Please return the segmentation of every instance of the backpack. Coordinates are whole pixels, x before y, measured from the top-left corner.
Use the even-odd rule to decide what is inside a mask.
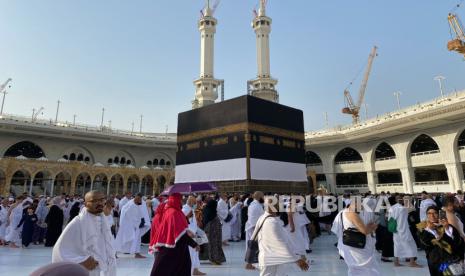
[[[387,227],[388,231],[392,233],[397,233],[397,221],[393,218],[392,217],[388,220]]]

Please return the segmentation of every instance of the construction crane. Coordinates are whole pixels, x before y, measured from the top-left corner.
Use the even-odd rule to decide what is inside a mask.
[[[457,15],[453,13],[449,13],[448,18],[449,23],[451,31],[451,36],[452,34],[452,30],[455,35],[452,40],[449,41],[447,45],[449,51],[455,51],[465,56],[465,36],[464,29]]]
[[[358,124],[360,120],[359,112],[363,102],[367,86],[368,81],[370,74],[374,58],[377,56],[377,48],[378,47],[374,46],[369,56],[368,62],[364,76],[360,88],[358,98],[358,100],[355,104],[347,87],[344,91],[344,95],[346,102],[346,107],[342,108],[342,113],[352,115],[353,121],[354,124]]]

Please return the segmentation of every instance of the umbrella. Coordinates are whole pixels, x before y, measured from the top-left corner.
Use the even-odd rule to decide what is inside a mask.
[[[169,195],[175,193],[187,194],[196,193],[211,192],[215,192],[217,191],[217,187],[212,183],[204,182],[200,182],[196,183],[183,183],[175,184],[165,189],[161,194],[162,195]]]

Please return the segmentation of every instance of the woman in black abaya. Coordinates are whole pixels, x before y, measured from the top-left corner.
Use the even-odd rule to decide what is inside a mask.
[[[45,220],[45,222],[47,225],[47,230],[45,238],[46,238],[45,247],[53,247],[61,234],[63,226],[64,217],[63,210],[58,206],[61,201],[61,197],[57,197],[53,199],[53,203]]]

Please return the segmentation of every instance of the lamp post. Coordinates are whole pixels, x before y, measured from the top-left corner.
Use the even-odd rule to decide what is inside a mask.
[[[394,96],[396,96],[397,101],[397,105],[399,111],[400,109],[400,95],[403,94],[399,91],[395,92],[394,91]]]
[[[143,115],[140,115],[140,130],[139,131],[141,135],[142,133],[142,129]]]
[[[73,116],[73,125],[74,127],[76,123],[76,119],[77,115],[75,113]]]
[[[57,107],[55,121],[55,125],[58,121],[58,117],[60,105],[61,101],[59,99],[57,102]]]
[[[433,78],[435,79],[433,80],[438,81],[439,85],[439,86],[441,97],[444,97],[443,84],[443,80],[445,80],[445,77],[444,77],[440,75],[437,76]]]
[[[104,120],[105,108],[102,108],[101,123],[101,128],[103,129]]]

